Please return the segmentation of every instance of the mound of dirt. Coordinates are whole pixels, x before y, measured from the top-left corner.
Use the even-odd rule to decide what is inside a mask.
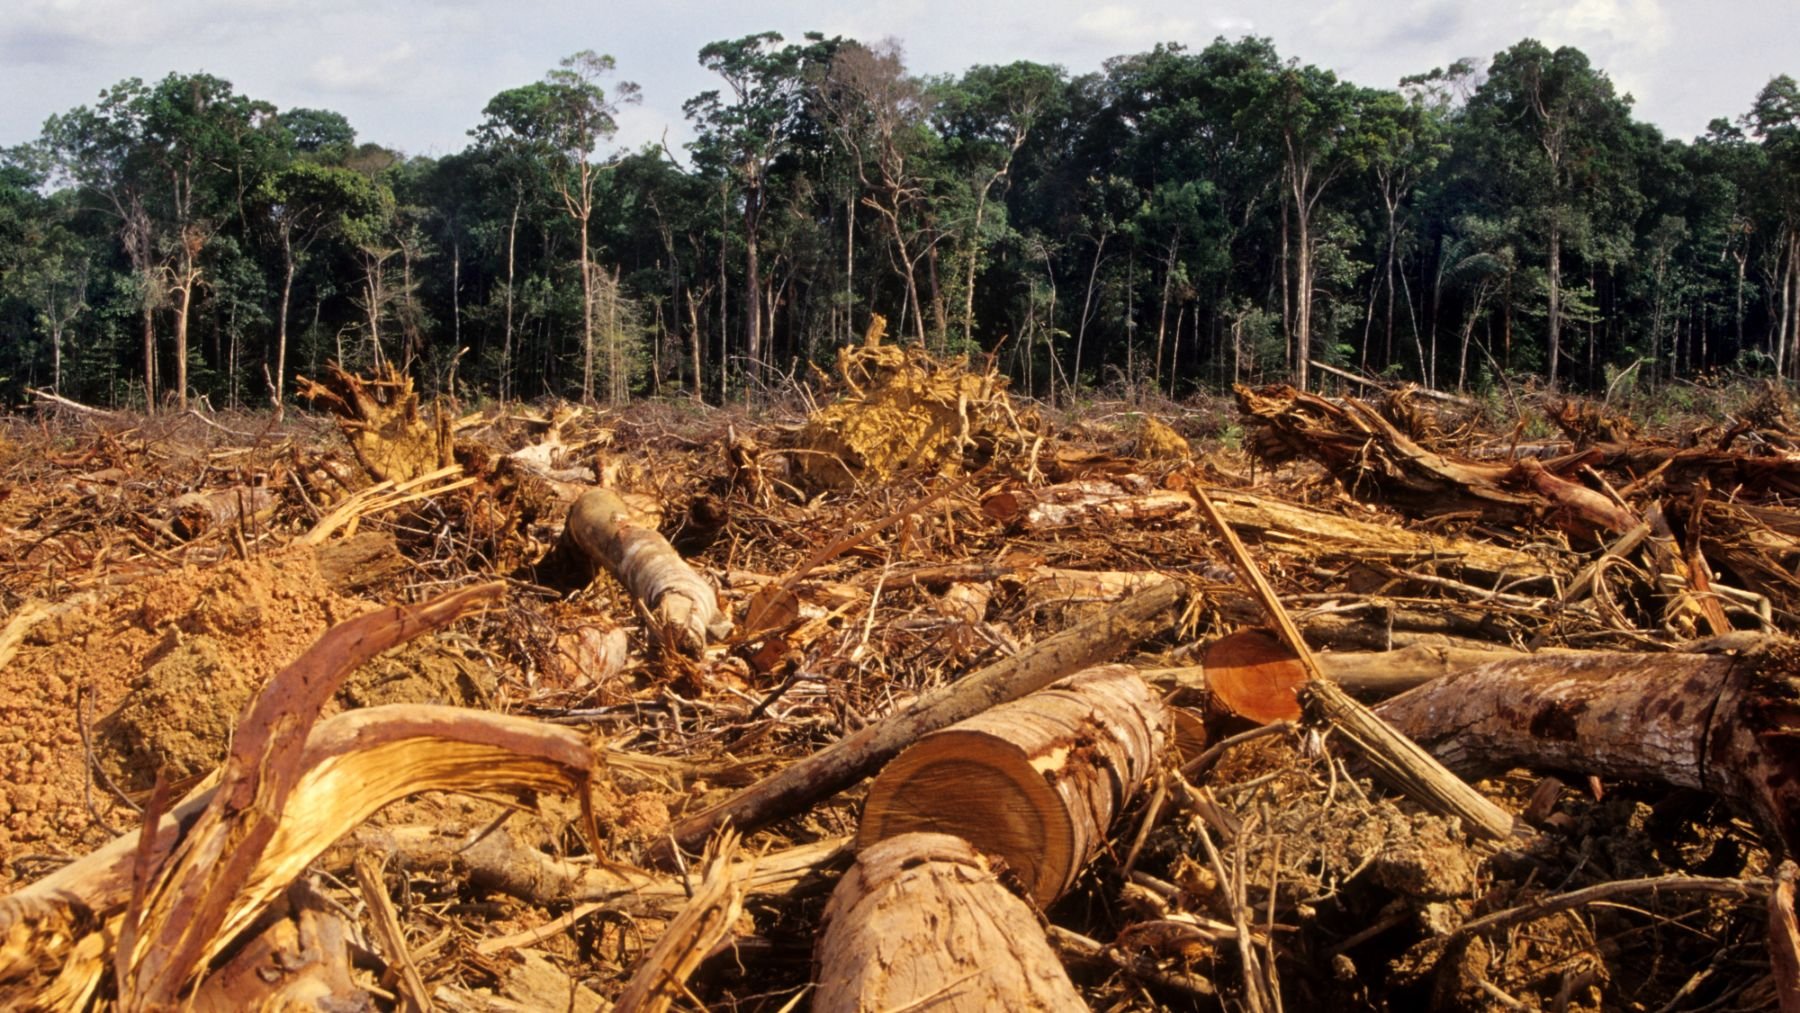
[[[84,852],[136,821],[136,813],[107,788],[98,771],[128,793],[148,788],[161,768],[176,782],[206,773],[221,756],[236,718],[257,688],[314,642],[328,627],[374,606],[339,594],[318,574],[312,549],[298,546],[252,559],[202,569],[180,568],[42,610],[11,663],[0,669],[0,854],[14,859],[0,870],[0,886],[22,874],[16,860],[26,853],[52,856]]]

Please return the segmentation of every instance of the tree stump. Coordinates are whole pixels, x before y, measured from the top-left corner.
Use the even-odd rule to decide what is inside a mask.
[[[1108,665],[1079,672],[1039,692],[925,736],[892,761],[871,785],[857,841],[863,849],[887,838],[918,831],[953,833],[969,840],[981,851],[1001,857],[1036,902],[1044,906],[1066,891],[1102,843],[1109,824],[1148,775],[1168,738],[1166,709],[1147,685],[1129,666]]]
[[[1066,1011],[1087,1010],[1047,940],[1043,926],[1027,904],[1002,887],[988,861],[965,840],[944,834],[908,833],[887,839],[865,849],[837,886],[825,910],[815,957],[814,1010],[821,1012],[926,1009],[950,1012],[999,1010]]]

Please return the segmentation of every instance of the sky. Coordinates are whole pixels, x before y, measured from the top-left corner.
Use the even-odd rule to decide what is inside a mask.
[[[567,55],[587,48],[616,57],[619,78],[642,86],[642,104],[625,109],[615,145],[632,148],[665,139],[676,150],[689,136],[681,104],[717,82],[695,59],[704,44],[772,29],[796,40],[811,30],[873,42],[898,39],[914,73],[957,73],[973,65],[1027,59],[1061,65],[1073,75],[1098,70],[1105,59],[1175,41],[1197,49],[1218,36],[1270,36],[1280,52],[1367,86],[1393,87],[1400,78],[1466,57],[1486,58],[1525,37],[1580,48],[1636,101],[1636,114],[1674,136],[1691,140],[1715,117],[1738,117],[1776,73],[1800,77],[1800,0],[1182,0],[1178,2],[889,0],[851,5],[799,0],[724,3],[660,0],[4,0],[0,19],[0,148],[35,139],[46,117],[93,101],[103,88],[128,77],[156,80],[171,72],[207,72],[231,81],[239,93],[283,107],[327,108],[346,114],[361,138],[417,155],[443,155],[462,149],[487,100],[501,90],[537,80]]]

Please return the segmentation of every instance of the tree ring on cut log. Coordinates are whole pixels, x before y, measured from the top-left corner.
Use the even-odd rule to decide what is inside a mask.
[[[858,849],[900,834],[915,832],[945,833],[966,838],[974,836],[981,850],[1001,858],[1031,896],[1060,893],[1065,884],[1039,881],[1050,870],[1074,866],[1075,825],[1052,786],[1016,745],[985,732],[949,729],[931,736],[931,749],[907,751],[891,763],[870,793],[858,836]]]
[[[892,761],[872,783],[857,837],[858,850],[908,832],[950,833],[968,840],[979,850],[1002,859],[1026,892],[1042,906],[1064,893],[1104,840],[1107,827],[1152,768],[1168,736],[1166,710],[1144,681],[1128,666],[1112,665],[1086,670],[1041,691],[923,737]]]
[[[1297,720],[1301,715],[1301,708],[1296,692],[1308,679],[1306,671],[1293,652],[1268,630],[1248,629],[1225,636],[1212,643],[1205,652],[1203,663],[1208,689],[1222,706],[1233,714],[1261,724],[1284,720]]]

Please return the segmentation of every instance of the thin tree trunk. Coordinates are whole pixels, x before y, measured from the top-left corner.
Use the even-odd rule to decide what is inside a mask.
[[[291,237],[283,234],[284,267],[282,292],[278,309],[278,321],[276,357],[272,394],[273,407],[276,421],[280,422],[284,416],[284,399],[285,367],[289,337],[288,331],[292,289],[296,268],[291,246]]]
[[[699,322],[699,301],[690,287],[687,294],[692,399],[697,402],[703,402],[703,340]]]
[[[854,340],[854,323],[852,319],[852,309],[854,305],[854,243],[856,208],[857,204],[856,195],[853,191],[846,201],[847,209],[845,251],[845,285],[844,294],[842,343],[849,344]]]
[[[753,379],[760,379],[763,374],[763,317],[761,305],[763,290],[759,259],[759,238],[761,187],[759,181],[752,177],[747,188],[744,214],[746,283],[744,293],[746,337],[749,376]]]
[[[142,342],[145,367],[146,415],[156,415],[156,401],[157,373],[154,320],[154,310],[148,289],[144,295],[144,300],[141,310]]]
[[[187,356],[189,317],[193,287],[196,280],[192,266],[184,266],[183,281],[177,288],[178,296],[175,325],[176,404],[178,412],[185,412],[187,407]]]
[[[1560,223],[1554,223],[1550,230],[1548,240],[1548,319],[1547,324],[1548,358],[1548,387],[1552,390],[1557,389],[1560,363],[1561,297],[1561,249],[1562,237]]]
[[[1081,386],[1081,364],[1083,355],[1085,334],[1091,315],[1092,302],[1098,269],[1109,234],[1102,233],[1096,243],[1096,248],[1085,293],[1081,317],[1078,323],[1073,375],[1073,391],[1078,394]]]
[[[1172,279],[1179,236],[1178,231],[1176,237],[1171,240],[1168,256],[1165,262],[1164,282],[1161,291],[1156,342],[1156,356],[1153,368],[1153,385],[1160,390],[1161,370],[1163,357],[1167,312],[1172,285]]]
[[[584,207],[579,215],[579,261],[582,280],[583,302],[583,355],[582,398],[584,403],[593,404],[594,327],[593,286],[592,270],[588,243],[590,214]]]
[[[507,234],[507,264],[501,383],[501,401],[506,402],[514,389],[513,376],[513,358],[515,346],[514,323],[514,313],[516,278],[516,233],[522,206],[522,196],[516,196]]]

